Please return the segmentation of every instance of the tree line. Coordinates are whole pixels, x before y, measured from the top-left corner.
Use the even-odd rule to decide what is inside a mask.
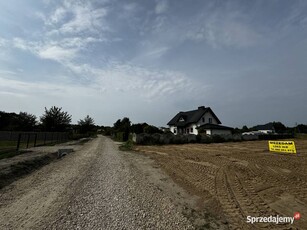
[[[274,128],[275,132],[277,133],[284,134],[303,133],[307,133],[307,125],[301,124],[299,124],[294,127],[288,127],[281,122],[279,122],[273,121],[275,122],[270,122],[266,124]],[[259,126],[254,126],[249,128],[245,125],[240,129],[241,128],[236,128],[232,131],[235,133],[241,133],[253,131],[257,131],[258,130],[257,127]]]
[[[95,133],[99,132],[106,135],[110,135],[118,140],[125,141],[129,139],[129,134],[134,133],[138,134],[141,133],[146,133],[150,134],[159,133],[163,133],[163,131],[157,127],[150,125],[146,123],[141,123],[133,124],[128,117],[126,117],[119,119],[114,123],[112,127],[108,126],[99,126],[95,125],[94,119],[88,115],[84,118],[79,120],[76,124],[71,124],[72,117],[67,111],[63,111],[62,107],[51,106],[53,107],[47,108],[45,106],[44,113],[38,118],[33,114],[25,112],[15,113],[11,113],[0,111],[0,131],[13,131],[38,132],[42,131],[47,132],[71,132],[83,134]]]
[[[138,134],[143,133],[151,134],[158,133],[163,133],[163,131],[157,127],[144,123],[132,124],[129,118],[125,117],[116,121],[112,127],[108,126],[100,126],[95,125],[94,119],[88,115],[84,118],[79,120],[76,125],[71,124],[72,116],[60,107],[53,106],[50,108],[45,108],[44,113],[38,119],[35,115],[26,112],[14,113],[8,113],[0,110],[0,131],[35,131],[58,132],[66,132],[71,131],[83,134],[99,131],[106,135],[112,135],[115,139],[122,140],[128,140],[129,134],[134,133]],[[297,125],[294,127],[287,127],[280,122],[269,122],[274,128],[277,133],[307,133],[307,125],[301,124]],[[238,133],[254,131],[256,126],[249,128],[246,125],[241,128],[235,128],[232,132]]]
[[[108,126],[104,127],[102,127],[102,132],[103,134],[112,136],[115,140],[122,141],[126,141],[129,139],[129,135],[132,133],[140,134],[141,133],[153,134],[156,133],[163,133],[163,131],[159,128],[155,126],[147,124],[148,123],[140,123],[132,124],[132,123],[128,117],[123,117],[125,118],[119,119],[114,123],[112,127]]]
[[[50,109],[46,108],[43,114],[38,118],[34,115],[30,113],[25,112],[15,113],[8,113],[0,110],[0,131],[35,131],[58,132],[66,132],[74,130],[82,134],[88,133],[94,131],[97,127],[94,122],[94,119],[87,115],[84,119],[80,119],[77,125],[72,125],[71,123],[72,117],[69,113],[65,111],[60,107],[52,106]]]

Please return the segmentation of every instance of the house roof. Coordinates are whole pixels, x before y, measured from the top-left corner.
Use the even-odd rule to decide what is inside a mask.
[[[206,129],[210,129],[223,130],[233,130],[233,128],[225,126],[214,124],[207,123],[203,125],[202,125],[196,128],[198,129],[202,128]]]
[[[180,112],[167,123],[167,125],[173,125],[181,127],[183,127],[189,124],[198,122],[205,113],[210,112],[214,118],[215,118],[219,125],[220,124],[221,124],[220,120],[218,118],[211,109],[210,107],[199,106],[197,110],[193,110],[184,112]],[[179,121],[181,120],[182,117],[183,119],[183,121]]]
[[[268,123],[264,125],[258,125],[253,127],[252,129],[255,130],[274,130],[274,124],[270,122],[271,123]]]

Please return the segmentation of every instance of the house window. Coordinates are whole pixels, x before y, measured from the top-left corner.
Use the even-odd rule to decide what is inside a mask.
[[[189,133],[189,129],[187,127],[186,132],[187,133]]]
[[[193,133],[193,128],[191,128],[191,133]]]
[[[183,122],[184,120],[184,118],[182,116],[179,120],[179,122]]]
[[[175,135],[177,131],[175,127],[174,131]]]
[[[205,122],[205,118],[203,116],[202,118],[202,122],[204,123]]]
[[[209,122],[211,125],[212,122],[212,118],[209,118]]]

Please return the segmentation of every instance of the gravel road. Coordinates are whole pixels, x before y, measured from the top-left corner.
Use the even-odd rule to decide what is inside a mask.
[[[171,183],[173,188],[168,190],[158,184],[157,182],[171,180],[166,175],[150,164],[150,159],[145,156],[127,152],[118,151],[118,145],[106,137],[100,136],[91,142],[87,143],[79,150],[38,170],[6,187],[0,191],[0,229],[194,229],[187,218],[182,213],[182,208],[174,200],[173,192],[184,194],[176,185]]]

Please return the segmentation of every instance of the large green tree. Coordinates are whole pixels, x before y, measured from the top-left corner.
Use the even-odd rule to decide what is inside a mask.
[[[274,120],[273,125],[276,133],[283,133],[287,132],[287,128],[284,124],[280,122],[275,122]]]
[[[115,131],[124,132],[128,132],[129,134],[131,123],[130,119],[126,117],[124,117],[124,118],[120,120],[119,118],[114,124],[114,126],[113,126]]]
[[[45,106],[45,112],[40,118],[42,125],[46,131],[65,131],[69,126],[71,122],[71,115],[66,112],[62,111],[62,108],[60,107],[53,106],[49,109],[48,110]]]
[[[296,129],[298,133],[307,133],[307,125],[301,124],[300,124],[296,126]]]
[[[35,115],[25,112],[20,112],[18,116],[17,122],[18,126],[18,130],[23,131],[33,131],[37,123],[37,117]]]
[[[3,131],[15,131],[17,127],[17,125],[18,115],[15,113],[9,113],[2,111],[0,111],[0,130]]]
[[[114,132],[117,133],[122,133],[123,135],[123,141],[127,141],[129,136],[131,123],[130,119],[126,117],[124,117],[124,118],[120,120],[119,118],[114,124],[113,127]]]
[[[82,120],[81,118],[78,122],[79,127],[80,125],[80,133],[86,133],[90,132],[94,129],[95,125],[94,123],[94,119],[92,118],[88,115]]]
[[[32,131],[34,130],[37,123],[36,116],[32,114],[25,112],[20,112],[19,114],[13,113],[8,113],[1,111],[0,112],[0,130],[7,131]]]

